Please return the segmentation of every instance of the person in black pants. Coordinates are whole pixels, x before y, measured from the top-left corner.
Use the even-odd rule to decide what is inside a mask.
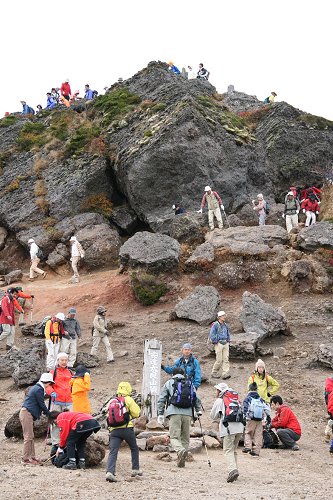
[[[142,476],[142,472],[139,468],[139,452],[133,427],[132,418],[137,418],[140,414],[140,408],[130,395],[132,391],[131,385],[127,382],[121,382],[118,387],[116,398],[111,399],[108,410],[108,426],[110,432],[109,441],[109,445],[110,451],[107,464],[106,481],[111,482],[117,482],[117,478],[115,473],[117,457],[119,449],[123,440],[125,440],[131,449],[132,465],[132,477],[138,476]]]

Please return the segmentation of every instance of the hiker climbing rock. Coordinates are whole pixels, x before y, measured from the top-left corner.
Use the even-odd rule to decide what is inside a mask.
[[[201,370],[199,361],[196,359],[192,353],[192,345],[189,343],[184,343],[182,347],[182,355],[175,361],[174,365],[170,366],[161,365],[161,369],[167,373],[172,375],[174,368],[181,368],[184,370],[185,376],[191,380],[196,390],[201,385]]]
[[[51,411],[49,415],[49,422],[59,428],[60,434],[59,446],[57,451],[57,455],[63,453],[65,448],[69,462],[66,464],[61,467],[68,470],[85,469],[85,446],[87,438],[93,433],[97,433],[101,427],[97,420],[88,414],[70,411],[66,412]]]
[[[220,197],[217,192],[212,190],[210,186],[205,186],[205,192],[202,199],[201,203],[201,207],[198,213],[202,213],[204,207],[207,201],[208,209],[208,217],[210,230],[214,230],[214,215],[218,222],[218,227],[223,229],[223,225],[221,213],[221,209],[224,210],[224,206]]]
[[[275,416],[272,420],[271,426],[275,429],[279,438],[282,443],[283,448],[291,449],[294,451],[299,451],[299,446],[295,443],[301,438],[301,427],[297,418],[290,408],[285,404],[280,396],[276,395],[271,398],[271,407],[275,412]]]
[[[110,451],[107,463],[106,474],[106,481],[111,482],[117,482],[116,471],[116,465],[119,448],[124,440],[127,443],[131,451],[132,470],[131,477],[142,476],[143,474],[139,466],[139,449],[136,440],[132,419],[140,416],[140,408],[131,396],[132,388],[128,382],[120,382],[118,386],[116,398],[111,399],[108,408],[108,414],[107,421],[110,434],[109,441],[109,447]]]
[[[258,457],[263,444],[263,423],[267,422],[271,423],[271,410],[269,405],[259,396],[256,382],[254,382],[249,385],[249,391],[243,403],[243,414],[246,421],[244,440],[244,446],[243,453],[249,453],[251,456]]]
[[[210,341],[212,342],[216,356],[216,360],[213,366],[211,374],[212,378],[220,378],[219,370],[222,369],[222,379],[230,379],[229,368],[230,368],[229,361],[230,330],[229,325],[225,321],[226,317],[226,313],[223,311],[219,311],[217,315],[217,320],[212,324],[209,335]]]
[[[234,482],[239,476],[237,460],[237,448],[244,429],[243,420],[243,416],[239,399],[237,392],[228,387],[227,383],[221,383],[214,386],[216,390],[216,397],[217,397],[210,414],[212,420],[219,421],[219,427],[220,437],[223,438],[223,445],[224,455],[227,462],[228,471],[227,482]]]
[[[71,387],[73,406],[73,411],[78,412],[84,413],[91,414],[91,408],[90,403],[88,397],[88,393],[91,389],[91,385],[90,372],[84,365],[80,365],[76,367],[74,374],[69,382]]]
[[[186,458],[187,458],[190,439],[190,432],[191,420],[201,416],[201,402],[199,398],[196,394],[191,379],[184,377],[184,369],[177,367],[172,370],[172,378],[165,383],[161,391],[157,404],[158,422],[163,423],[164,417],[169,419],[169,429],[171,446],[176,451],[178,459],[177,464],[178,467],[185,467]]]
[[[48,370],[54,369],[56,363],[60,348],[60,344],[61,340],[64,335],[64,330],[63,323],[65,319],[65,315],[61,312],[46,321],[44,331],[45,340],[45,344],[47,352],[46,366]]]
[[[38,265],[40,261],[39,254],[40,256],[40,250],[38,246],[35,242],[33,238],[28,239],[28,244],[30,251],[31,264],[30,268],[29,281],[33,281],[36,276],[36,274],[40,274],[44,280],[48,273],[38,268]]]
[[[97,313],[93,321],[93,345],[91,350],[91,354],[97,356],[98,348],[101,341],[104,345],[106,350],[107,356],[107,363],[110,363],[114,361],[114,357],[113,354],[108,337],[109,332],[107,328],[107,324],[108,322],[106,318],[106,314],[107,310],[104,306],[99,306],[96,311]]]
[[[210,73],[204,68],[203,63],[200,63],[199,65],[199,69],[197,73],[197,78],[199,79],[203,79],[208,80],[209,76]]]
[[[62,96],[68,101],[70,100],[71,92],[70,84],[69,83],[69,79],[65,79],[67,80],[63,83],[62,84],[60,90]]]
[[[22,426],[24,443],[23,449],[22,464],[25,465],[39,465],[40,461],[36,457],[34,442],[34,438],[33,421],[40,419],[42,412],[47,416],[49,415],[49,411],[45,404],[44,399],[46,389],[53,386],[54,383],[52,374],[48,373],[43,373],[37,383],[29,389],[28,393],[25,397],[22,407],[19,414],[19,418]]]
[[[172,207],[172,211],[173,209],[175,213],[175,215],[179,215],[184,213],[186,212],[185,208],[182,207],[179,203],[175,203]]]
[[[180,74],[181,73],[179,69],[176,67],[172,61],[170,61],[168,62],[169,70],[172,72],[176,74]]]
[[[306,218],[305,227],[308,227],[316,223],[316,216],[319,215],[320,210],[320,206],[318,202],[314,193],[310,193],[308,197],[303,201],[301,205],[302,211],[306,214]]]
[[[75,236],[70,237],[71,251],[71,263],[73,271],[73,275],[70,281],[70,283],[78,283],[80,279],[78,270],[78,266],[80,261],[80,259],[84,259],[85,253],[81,245]]]
[[[77,352],[77,339],[81,337],[81,329],[80,324],[76,318],[76,308],[70,308],[67,316],[63,323],[64,331],[64,335],[61,340],[60,350],[68,354],[69,358],[68,364],[69,368],[73,368],[76,360]]]
[[[6,339],[6,350],[9,350],[15,348],[14,342],[15,340],[15,303],[18,293],[16,288],[13,287],[8,289],[1,301],[1,305],[0,320],[1,330],[0,341]],[[20,313],[23,313],[23,309],[16,302],[16,307]]]
[[[255,204],[255,200],[252,200],[253,210],[258,214],[259,220],[259,226],[261,225],[265,225],[266,215],[266,202],[262,194],[258,194],[257,196],[258,202],[259,203]]]
[[[265,98],[263,102],[266,104],[273,104],[275,100],[275,97],[277,97],[277,93],[273,91],[272,91],[270,95],[269,96]]]
[[[17,301],[19,305],[22,309],[22,312],[20,312],[19,319],[19,326],[24,326],[25,324],[24,319],[24,315],[25,311],[24,311],[26,300],[29,299],[33,301],[34,297],[34,295],[24,293],[22,287],[16,287],[17,293]]]
[[[300,206],[299,202],[295,197],[293,191],[288,191],[285,201],[285,208],[282,217],[284,217],[286,221],[286,228],[288,233],[294,228],[298,228],[298,215],[300,210]]]
[[[253,374],[249,377],[248,382],[248,388],[254,381],[257,385],[257,389],[260,397],[264,399],[265,402],[269,403],[271,396],[275,395],[279,391],[280,385],[274,378],[267,374],[265,365],[264,360],[258,359],[255,366],[255,370]]]

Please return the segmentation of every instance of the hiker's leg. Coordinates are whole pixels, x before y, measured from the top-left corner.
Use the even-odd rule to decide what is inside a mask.
[[[236,469],[238,469],[237,451],[240,439],[242,437],[242,433],[232,436],[234,437],[234,458],[236,466]]]
[[[209,227],[212,231],[214,228],[214,211],[212,210],[208,210],[208,215]]]
[[[70,339],[66,338],[62,338],[60,342],[60,352],[65,352],[63,353],[69,354],[70,346]]]
[[[264,225],[265,225],[265,214],[259,214],[259,226]]]
[[[292,448],[300,438],[300,436],[296,433],[290,429],[286,428],[287,429],[277,429],[277,434],[280,440],[284,446],[288,448]]]
[[[219,371],[222,365],[222,348],[223,348],[222,344],[218,343],[214,345],[215,354],[216,356],[216,360],[213,366],[212,370],[212,374],[218,374]]]
[[[73,278],[78,279],[79,279],[78,265],[79,259],[80,261],[80,256],[73,256],[75,257],[71,257],[71,262],[73,273]]]
[[[90,436],[93,432],[93,430],[90,430],[83,433],[79,433],[79,438],[76,442],[76,453],[79,460],[85,459],[85,447],[86,441]]]
[[[79,441],[80,437],[76,430],[71,430],[69,434],[66,442],[67,456],[70,460],[72,460],[76,461],[76,443]]]
[[[13,325],[3,324],[2,327],[2,333],[0,336],[0,341],[6,339],[6,344],[8,347],[9,348],[13,347],[14,344],[15,328]]]
[[[76,360],[77,352],[77,339],[70,339],[69,344],[69,350],[68,354],[69,354],[68,366],[69,368],[73,368],[74,365]]]
[[[123,439],[123,434],[122,429],[116,429],[112,431],[111,432],[109,438],[109,447],[110,451],[107,463],[107,466],[106,471],[115,474],[117,457],[120,446]]]
[[[53,348],[54,358],[55,362],[54,360],[54,365],[53,369],[56,365],[57,361],[57,357],[60,351],[60,342],[56,342],[58,343],[55,343]]]
[[[35,257],[35,258],[31,260],[30,274],[30,278],[34,278],[35,277],[35,273],[40,274],[44,274],[44,271],[40,269],[37,267],[40,261],[41,260],[37,257]]]
[[[54,355],[54,344],[46,341],[45,344],[47,350],[46,367],[48,371],[53,370],[55,366],[56,361]]]
[[[177,455],[181,450],[185,449],[184,448],[181,441],[181,415],[177,414],[175,414],[170,416],[169,423],[169,427],[170,441],[172,448],[176,451]]]
[[[124,440],[126,441],[130,448],[131,452],[132,470],[139,470],[139,449],[136,441],[136,437],[133,428],[126,428],[128,429],[124,429]]]
[[[253,443],[253,452],[259,455],[263,442],[263,428],[262,421],[258,421],[256,422],[254,421],[255,424],[253,430],[253,435],[252,439]]]
[[[228,373],[230,368],[229,359],[229,343],[228,343],[224,345],[221,345],[222,349],[222,376],[227,374]]]
[[[306,218],[305,227],[309,227],[311,218],[311,212],[309,211],[304,212],[306,213]]]
[[[316,216],[315,212],[311,212],[311,225],[316,223]]]
[[[108,337],[109,336],[105,335],[101,339],[105,347],[107,355],[107,361],[113,361],[114,357],[113,354]]]
[[[21,408],[19,415],[19,418],[22,426],[24,442],[23,451],[23,460],[28,460],[35,457],[34,439],[33,424],[33,418],[30,412],[24,408]]]
[[[91,351],[91,355],[97,355],[98,347],[100,343],[101,339],[101,337],[99,336],[93,336],[93,343]]]
[[[190,441],[190,434],[191,418],[193,417],[186,415],[181,415],[181,442],[184,449],[188,450]]]
[[[252,420],[247,420],[246,423],[244,438],[244,446],[247,450],[248,449],[252,450],[253,442],[253,433],[254,423],[256,423]]]
[[[52,445],[59,445],[60,439],[60,432],[59,427],[53,424],[50,427],[50,433],[51,441]],[[52,403],[52,411],[57,411],[62,412],[64,408],[62,405],[54,403]]]
[[[292,215],[287,215],[285,216],[286,224],[286,229],[288,233],[290,232],[293,226],[292,225]]]
[[[297,228],[298,226],[298,214],[295,214],[291,216],[292,218],[292,226],[293,228]]]
[[[216,218],[218,223],[218,227],[221,228],[223,228],[223,224],[221,212],[220,207],[219,207],[215,209],[214,214]]]
[[[235,435],[228,435],[223,438],[223,445],[224,455],[227,462],[228,473],[229,472],[230,472],[236,469],[237,469],[237,465],[235,457],[234,445],[235,439]]]

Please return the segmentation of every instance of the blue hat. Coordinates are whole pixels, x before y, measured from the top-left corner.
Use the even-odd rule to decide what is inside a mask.
[[[184,343],[182,348],[185,349],[192,349],[192,345],[189,343]]]

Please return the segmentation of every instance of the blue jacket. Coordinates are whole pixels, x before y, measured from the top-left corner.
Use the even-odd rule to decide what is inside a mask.
[[[186,376],[191,379],[193,384],[196,389],[200,386],[201,382],[201,370],[200,365],[197,359],[191,354],[186,364],[184,356],[179,357],[173,366],[162,366],[162,368],[167,374],[172,374],[174,368],[183,368]]]
[[[26,104],[24,104],[23,107],[22,114],[29,114],[29,106]]]
[[[89,89],[85,91],[85,99],[88,100],[92,100],[93,98],[93,91],[90,89]]]
[[[50,109],[56,106],[57,104],[57,103],[54,97],[50,96],[48,96],[47,100],[47,104],[46,108],[49,109]]]
[[[230,330],[229,326],[225,323],[221,324],[219,321],[215,321],[212,326],[210,332],[210,338],[213,344],[218,344],[219,342],[223,344],[230,342]]]
[[[25,397],[22,407],[26,408],[30,412],[33,417],[33,421],[39,419],[42,413],[48,416],[49,415],[49,411],[45,404],[44,398],[45,392],[43,384],[38,382],[36,385],[32,386],[28,393]]]
[[[251,404],[251,400],[254,399],[260,399],[261,401],[264,405],[264,413],[266,417],[270,417],[271,412],[270,408],[267,404],[264,399],[260,398],[260,397],[257,391],[250,391],[245,398],[243,402],[243,414],[246,419],[249,420],[250,418],[248,415],[248,411]]]
[[[173,64],[170,68],[170,70],[176,74],[180,74],[180,70],[174,65]]]

